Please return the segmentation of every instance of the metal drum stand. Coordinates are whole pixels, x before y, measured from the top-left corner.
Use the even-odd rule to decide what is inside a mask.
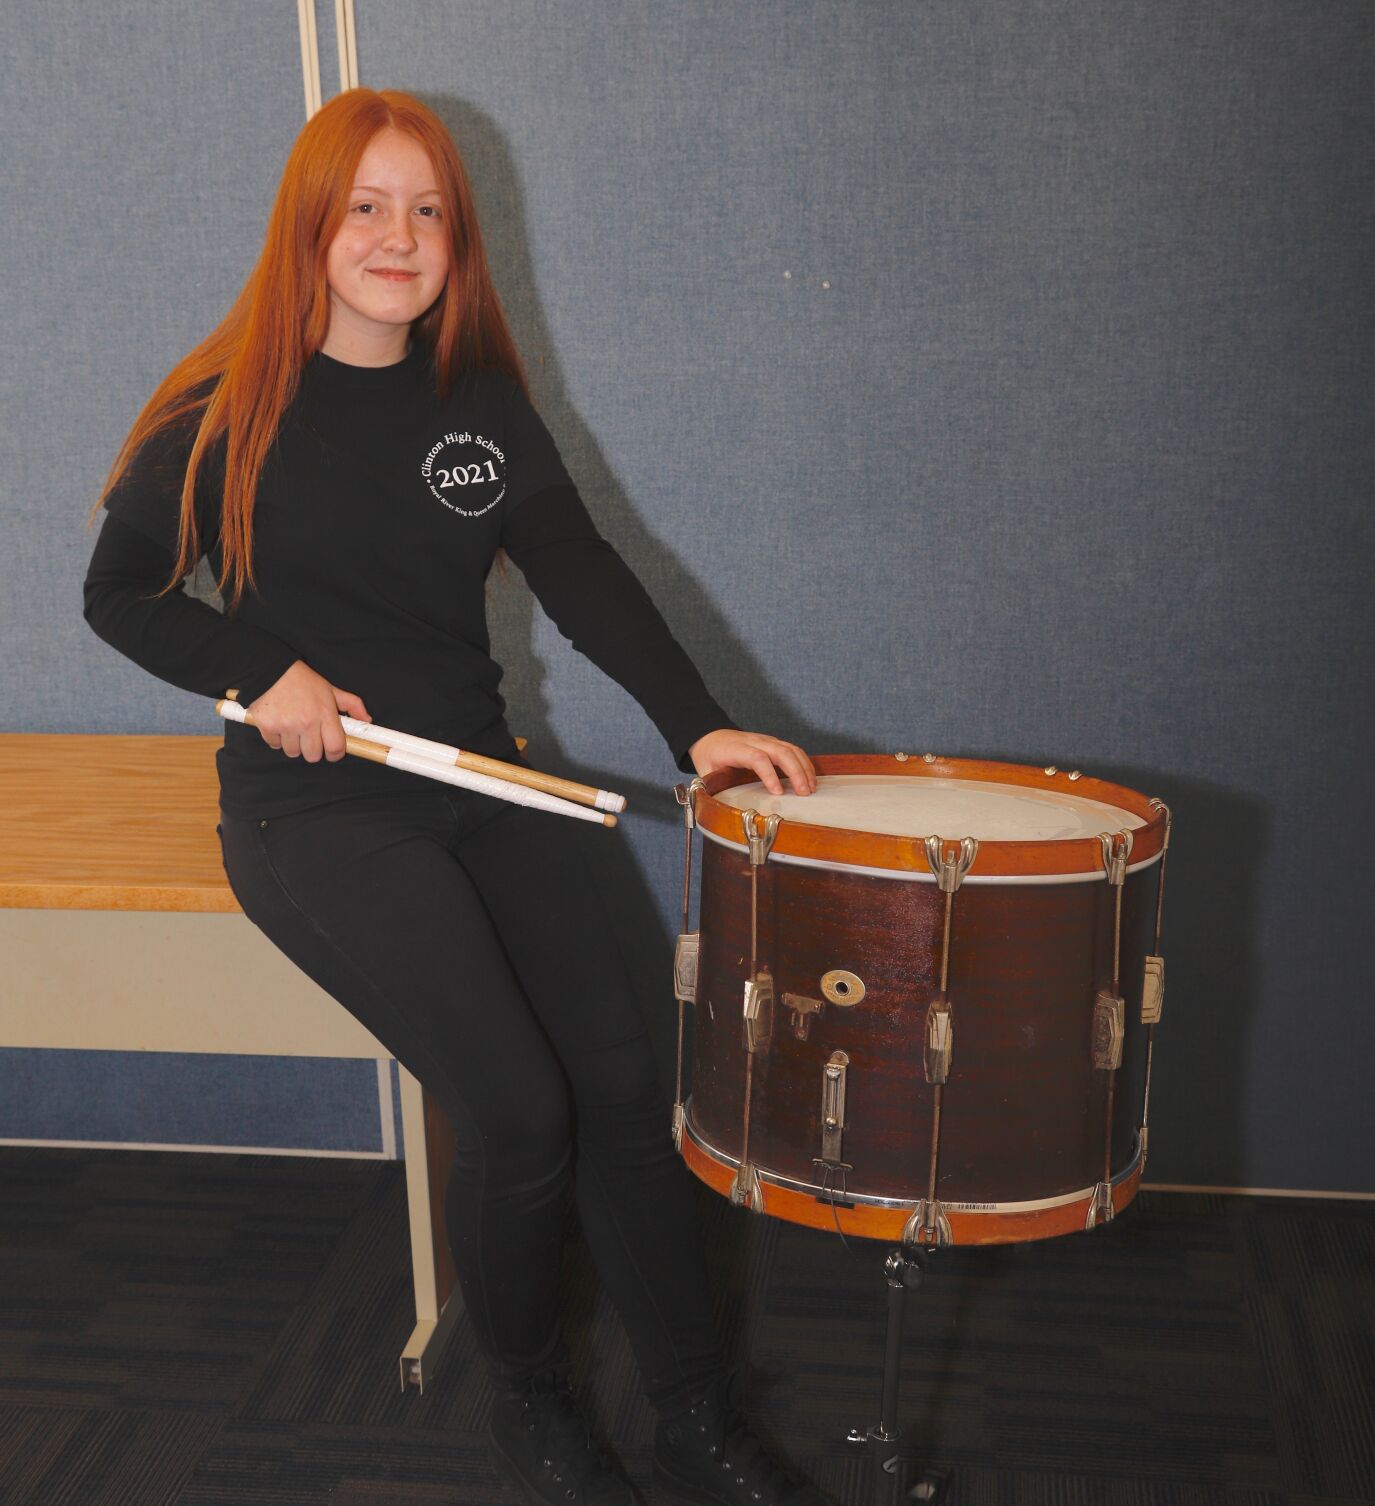
[[[868,1449],[872,1466],[873,1506],[897,1506],[909,1502],[936,1506],[946,1501],[951,1479],[950,1471],[933,1467],[900,1448],[901,1434],[897,1420],[901,1346],[906,1294],[919,1288],[926,1272],[927,1251],[911,1245],[901,1245],[888,1252],[883,1267],[888,1289],[886,1337],[879,1422],[866,1430],[851,1429],[846,1441]]]

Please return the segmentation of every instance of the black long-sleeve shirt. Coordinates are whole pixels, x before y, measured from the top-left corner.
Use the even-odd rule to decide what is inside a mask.
[[[515,757],[486,626],[484,585],[498,547],[504,548],[564,637],[639,700],[685,771],[689,746],[710,729],[732,725],[633,574],[593,525],[546,429],[514,382],[497,372],[471,373],[441,404],[425,357],[417,350],[386,368],[353,367],[319,354],[309,362],[260,478],[253,515],[256,582],[231,617],[177,590],[155,599],[173,570],[181,486],[192,436],[188,428],[170,430],[143,448],[110,498],[84,586],[85,619],[103,639],[161,679],[213,698],[233,687],[249,705],[298,658],[336,685],[362,696],[375,722],[505,759]],[[428,784],[420,777],[355,759],[310,764],[267,747],[257,730],[230,722],[217,758],[223,807],[245,817],[269,816],[348,796]],[[218,576],[221,450],[207,455],[196,499],[202,544]]]

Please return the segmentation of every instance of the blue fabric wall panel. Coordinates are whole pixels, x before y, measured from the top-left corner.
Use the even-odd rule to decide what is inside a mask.
[[[1356,776],[1369,755],[1368,478],[1371,14],[1363,7],[1060,5],[609,5],[577,11],[538,1],[453,10],[405,1],[359,11],[363,77],[425,90],[450,121],[472,165],[498,276],[549,420],[605,528],[631,558],[736,715],[821,748],[934,748],[1083,766],[1172,799],[1181,816],[1167,920],[1172,1002],[1160,1055],[1154,1176],[1169,1179],[1372,1188],[1368,1166],[1339,1147],[1369,1121],[1355,1065],[1371,1029],[1335,1001],[1357,964],[1339,917],[1372,897],[1355,845],[1370,826]],[[653,734],[508,584],[493,596],[517,722],[547,748],[622,782],[673,777]],[[624,830],[667,930],[674,910],[671,813]],[[1288,1000],[1310,999],[1297,1076],[1284,1038]],[[1326,855],[1297,888],[1283,856],[1312,842]]]
[[[124,662],[93,638],[80,617],[80,582],[95,534],[83,531],[83,522],[128,426],[170,365],[220,320],[256,257],[276,180],[303,115],[299,48],[294,9],[239,0],[212,7],[189,0],[143,0],[113,9],[74,4],[26,5],[7,17],[7,83],[3,113],[6,197],[15,210],[0,219],[0,255],[19,272],[0,291],[7,344],[24,358],[7,362],[4,378],[3,476],[0,635],[6,645],[4,726],[49,730],[208,730],[203,709]]]

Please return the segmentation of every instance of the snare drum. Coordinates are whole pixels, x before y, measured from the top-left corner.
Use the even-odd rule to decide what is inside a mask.
[[[690,1097],[684,1102],[682,1005],[674,1131],[683,1158],[698,1177],[736,1203],[792,1222],[926,1245],[999,1243],[1048,1237],[1108,1220],[1133,1198],[1145,1160],[1150,1042],[1164,989],[1158,923],[1170,815],[1164,805],[1118,785],[1055,770],[931,756],[819,756],[813,796],[773,795],[738,771],[722,771],[680,793],[686,809],[685,917],[695,824],[703,841],[699,931],[681,936],[676,966],[679,1001],[693,1003]]]

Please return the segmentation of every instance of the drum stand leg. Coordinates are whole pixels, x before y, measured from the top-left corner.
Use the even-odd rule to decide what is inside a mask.
[[[918,1289],[925,1273],[925,1253],[913,1247],[900,1246],[890,1251],[883,1264],[888,1290],[888,1312],[881,1400],[881,1417],[877,1425],[866,1430],[852,1429],[847,1440],[868,1448],[872,1465],[873,1506],[897,1506],[904,1502],[927,1503],[933,1506],[946,1500],[950,1479],[949,1472],[922,1466],[921,1461],[899,1449],[901,1435],[897,1420],[901,1346],[906,1293]]]

